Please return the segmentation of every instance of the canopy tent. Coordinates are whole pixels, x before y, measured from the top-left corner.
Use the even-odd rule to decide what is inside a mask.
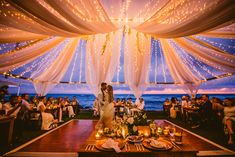
[[[188,93],[195,94],[199,88],[202,82],[215,78],[230,76],[235,73],[234,39],[235,35],[235,2],[231,0],[205,0],[201,1],[197,0],[145,0],[141,1],[121,0],[85,0],[68,0],[64,1],[54,0],[37,0],[33,1],[19,0],[0,0],[0,27],[0,40],[1,44],[0,65],[0,72],[4,75],[19,78],[23,78],[33,82],[37,93],[44,95],[58,83],[78,83],[85,82],[96,96],[97,95],[100,83],[104,81],[109,82],[123,82],[128,85],[136,97],[140,97],[149,84],[172,83],[183,87]],[[159,73],[163,73],[163,81],[159,81]],[[120,72],[123,72],[124,79],[120,81]],[[65,78],[69,75],[69,79],[65,82]],[[233,44],[227,44],[229,40]]]

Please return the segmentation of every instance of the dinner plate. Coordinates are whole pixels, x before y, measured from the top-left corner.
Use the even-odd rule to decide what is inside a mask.
[[[163,147],[159,147],[152,145],[150,140],[147,139],[142,142],[143,146],[147,148],[147,149],[159,151],[157,150],[161,151],[160,150],[164,151],[165,150],[169,150],[173,148],[173,147],[172,143],[168,141],[163,139],[161,139],[157,140],[165,146]]]
[[[134,136],[128,136],[127,139],[129,142],[135,143],[142,142],[143,141],[143,137],[141,136],[136,136],[132,135]]]
[[[116,151],[112,148],[109,148],[103,147],[103,143],[104,144],[106,140],[100,140],[102,141],[97,141],[95,145],[96,148],[101,151],[111,151],[109,152]],[[118,145],[120,149],[123,149],[125,145],[125,143],[120,140],[114,140],[119,143]]]

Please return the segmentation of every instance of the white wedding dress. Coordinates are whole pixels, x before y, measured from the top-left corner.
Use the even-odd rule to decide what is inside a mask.
[[[107,94],[104,100],[105,102],[103,107],[102,108],[103,112],[100,117],[100,119],[98,123],[100,126],[101,124],[103,128],[107,128],[106,127],[111,129],[112,127],[112,123],[114,116],[115,109],[114,108],[114,104],[112,101],[110,104],[110,96]]]

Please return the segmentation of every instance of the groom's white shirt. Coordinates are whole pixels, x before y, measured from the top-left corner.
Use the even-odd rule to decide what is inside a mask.
[[[102,109],[103,111],[104,104],[105,106],[105,101],[104,97],[107,97],[107,93],[105,90],[102,94],[102,92],[98,94],[98,99],[101,111]],[[103,93],[104,93],[104,94],[103,95]]]

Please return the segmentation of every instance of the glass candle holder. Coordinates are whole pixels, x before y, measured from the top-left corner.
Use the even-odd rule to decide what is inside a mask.
[[[95,136],[96,140],[99,140],[101,137],[99,133],[97,132]]]

